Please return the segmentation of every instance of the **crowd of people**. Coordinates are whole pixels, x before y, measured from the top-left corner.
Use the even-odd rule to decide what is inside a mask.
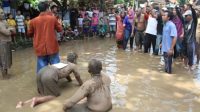
[[[83,83],[76,66],[76,61],[78,57],[76,53],[70,53],[67,59],[67,63],[61,63],[59,55],[59,41],[63,41],[67,37],[77,38],[82,36],[83,38],[98,37],[116,37],[117,47],[120,49],[126,50],[128,45],[126,44],[130,43],[130,49],[140,52],[149,53],[153,52],[153,55],[163,54],[165,67],[164,68],[165,72],[171,74],[172,72],[172,68],[173,58],[179,58],[183,60],[185,65],[190,71],[194,69],[195,61],[195,55],[197,55],[197,64],[199,63],[200,55],[200,40],[197,28],[199,27],[198,20],[199,13],[197,8],[195,11],[194,6],[187,4],[183,6],[167,7],[163,7],[160,5],[148,5],[135,9],[131,7],[126,8],[122,6],[115,8],[110,8],[108,11],[100,10],[95,5],[93,9],[82,7],[79,11],[72,7],[69,13],[65,14],[64,19],[59,15],[59,11],[56,5],[49,6],[49,2],[41,2],[38,6],[40,13],[38,16],[32,19],[28,15],[26,19],[19,10],[14,18],[12,14],[9,14],[5,17],[4,11],[0,8],[0,65],[3,77],[7,77],[7,72],[12,64],[11,42],[16,43],[16,32],[18,32],[21,41],[26,41],[27,37],[32,38],[34,50],[37,57],[37,68],[36,72],[38,93],[42,96],[40,97],[35,97],[24,102],[20,101],[15,108],[19,108],[31,102],[31,108],[41,103],[51,100],[60,95],[60,91],[57,83],[59,79],[67,78],[68,82],[72,80],[69,74],[73,73],[76,79],[81,87],[75,94],[64,103],[64,111],[74,111],[78,108],[81,108],[86,111],[98,111],[105,112],[111,109],[112,107],[110,92],[110,79],[105,74],[101,72],[102,68],[102,64],[99,60],[93,59],[89,61],[88,67],[88,71],[91,75],[91,79]],[[80,104],[76,104],[80,101],[85,98],[88,100]]]

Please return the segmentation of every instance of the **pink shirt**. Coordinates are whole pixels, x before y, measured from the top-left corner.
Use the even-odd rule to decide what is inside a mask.
[[[92,17],[92,26],[94,26],[98,25],[98,17]]]

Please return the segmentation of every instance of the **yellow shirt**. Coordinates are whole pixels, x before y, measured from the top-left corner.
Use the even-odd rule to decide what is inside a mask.
[[[16,23],[14,19],[7,19],[7,22],[10,27],[16,27]]]
[[[30,20],[25,20],[25,24],[27,27],[28,29],[30,22]]]

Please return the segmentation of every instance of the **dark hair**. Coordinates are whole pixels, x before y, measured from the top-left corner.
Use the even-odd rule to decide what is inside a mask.
[[[101,61],[100,61],[96,59],[93,59],[89,61],[88,70],[88,72],[94,75],[96,74],[100,74],[102,69],[102,65]]]
[[[166,15],[170,18],[168,19],[171,20],[173,19],[173,13],[170,11],[165,11],[163,12],[168,14]]]
[[[46,11],[49,7],[49,6],[48,2],[41,2],[38,4],[38,8],[40,12],[42,12]]]
[[[52,10],[55,8],[59,8],[55,5],[53,5],[49,8]]]
[[[67,61],[72,63],[76,64],[76,60],[78,57],[78,55],[76,53],[72,52],[73,53],[69,53],[67,57]]]
[[[180,19],[182,23],[183,25],[184,23],[184,19],[179,8],[177,7],[175,7],[175,8],[177,15]]]

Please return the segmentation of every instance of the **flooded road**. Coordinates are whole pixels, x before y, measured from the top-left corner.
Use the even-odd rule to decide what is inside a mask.
[[[88,61],[92,58],[97,58],[103,62],[103,71],[112,79],[111,88],[113,103],[113,108],[111,112],[200,112],[200,69],[192,73],[187,72],[180,61],[175,61],[172,75],[166,74],[163,70],[163,66],[160,62],[160,56],[155,56],[148,54],[144,54],[139,52],[118,50],[115,45],[114,39],[92,39],[90,40],[80,40],[67,42],[62,44],[60,50],[61,61],[66,60],[66,55],[68,52],[75,51],[79,55],[78,64],[82,79],[85,81],[90,78],[90,76],[87,71],[87,67]],[[0,80],[0,112],[62,112],[62,103],[74,93],[78,88],[78,84],[74,79],[72,83],[70,83],[65,80],[60,80],[60,85],[62,89],[61,96],[52,101],[40,105],[33,109],[28,106],[17,110],[15,108],[17,102],[21,100],[26,100],[38,95],[36,88],[36,78],[35,74],[36,66],[36,57],[31,47],[27,49],[21,50],[14,52],[13,57],[13,67],[10,69],[11,79],[7,80]]]

